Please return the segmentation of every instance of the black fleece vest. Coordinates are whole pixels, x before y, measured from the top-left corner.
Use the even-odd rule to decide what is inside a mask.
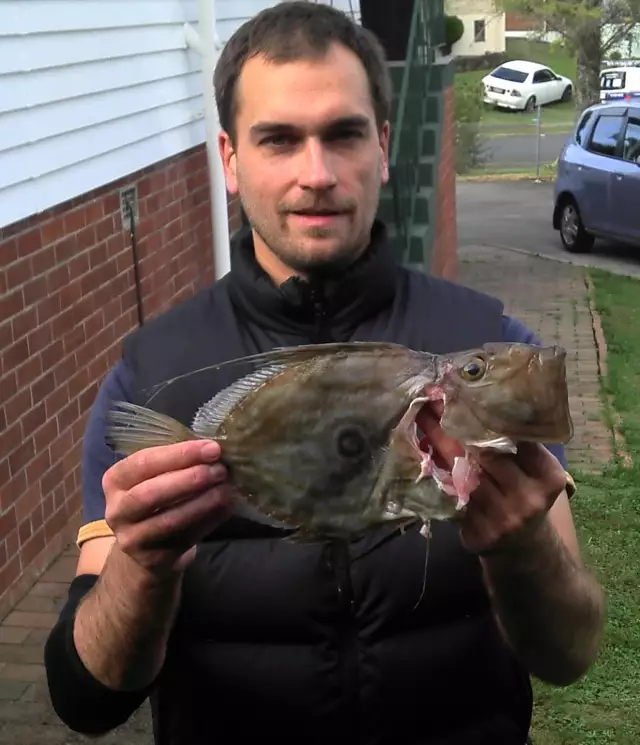
[[[283,745],[523,745],[531,721],[530,681],[502,640],[493,619],[478,560],[462,549],[455,525],[433,523],[425,595],[415,609],[423,588],[426,543],[414,528],[402,534],[385,528],[352,545],[336,542],[304,546],[287,543],[272,529],[234,516],[198,547],[197,557],[185,576],[181,607],[169,645],[165,666],[152,697],[157,745],[236,745],[268,739]],[[339,279],[308,285],[294,281],[279,289],[271,284],[255,262],[248,233],[234,242],[231,274],[126,338],[123,355],[134,373],[135,400],[188,424],[201,403],[245,372],[239,368],[196,374],[166,388],[147,402],[153,386],[190,370],[283,345],[348,339],[392,341],[437,353],[456,351],[501,339],[502,304],[494,298],[396,265],[381,226],[375,224],[369,253]]]

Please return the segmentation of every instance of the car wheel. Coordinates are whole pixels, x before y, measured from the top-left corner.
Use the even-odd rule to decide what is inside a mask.
[[[586,253],[590,251],[593,246],[594,241],[594,237],[588,233],[585,229],[577,206],[572,199],[568,199],[562,204],[560,218],[560,235],[564,248],[571,253]]]
[[[535,96],[531,96],[527,101],[525,105],[525,111],[527,112],[531,112],[535,109],[536,105],[536,100]]]
[[[561,99],[562,102],[567,102],[571,100],[572,94],[572,86],[568,85],[563,92]]]

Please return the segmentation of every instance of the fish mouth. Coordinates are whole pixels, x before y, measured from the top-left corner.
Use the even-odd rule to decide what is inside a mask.
[[[409,454],[419,463],[418,472],[415,483],[419,484],[423,479],[432,479],[443,493],[456,500],[455,510],[463,510],[469,500],[470,494],[477,485],[477,465],[464,454],[455,458],[450,469],[436,451],[426,435],[419,436],[419,426],[417,420],[423,409],[432,407],[434,403],[440,402],[446,407],[447,396],[444,390],[437,386],[427,386],[423,395],[413,400],[399,424],[399,429],[409,449]]]

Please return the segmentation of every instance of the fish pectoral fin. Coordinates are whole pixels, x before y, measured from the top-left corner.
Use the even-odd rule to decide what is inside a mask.
[[[168,416],[129,402],[116,402],[113,409],[107,413],[106,443],[116,452],[126,456],[146,448],[179,443],[187,440],[200,439],[198,435],[178,421]]]

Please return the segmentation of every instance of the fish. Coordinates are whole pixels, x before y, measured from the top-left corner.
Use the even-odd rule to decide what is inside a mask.
[[[387,342],[352,341],[276,348],[270,351],[223,362],[203,370],[250,363],[250,371],[203,403],[188,426],[147,406],[122,401],[114,402],[107,416],[106,443],[124,457],[143,449],[197,439],[215,440],[221,447],[221,460],[228,470],[229,478],[248,516],[291,532],[286,540],[309,542],[337,539],[354,540],[373,529],[388,525],[401,528],[422,521],[424,536],[431,520],[455,519],[465,510],[480,475],[474,453],[486,448],[515,454],[518,442],[567,443],[573,436],[566,375],[566,351],[560,346],[545,347],[518,343],[496,342],[453,354],[434,354]],[[440,401],[442,429],[465,449],[450,471],[439,465],[430,445],[420,434],[415,418],[422,407]],[[160,384],[154,393],[192,374],[187,373]]]

